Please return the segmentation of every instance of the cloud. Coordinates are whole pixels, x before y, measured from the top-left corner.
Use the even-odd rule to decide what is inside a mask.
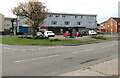
[[[72,13],[87,14],[97,14],[98,16],[98,22],[102,22],[103,20],[107,20],[109,18],[114,16],[114,17],[118,15],[118,1],[120,0],[38,0],[44,2],[48,9],[52,12],[56,12],[60,13],[58,12]],[[20,2],[25,2],[29,0],[13,0],[7,1],[9,0],[3,0],[0,4],[0,13],[1,13],[8,17],[15,17],[11,12],[11,8],[15,7]]]

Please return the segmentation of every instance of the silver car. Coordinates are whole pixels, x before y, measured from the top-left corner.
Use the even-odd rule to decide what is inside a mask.
[[[37,32],[36,35],[39,36],[43,36],[42,32]]]

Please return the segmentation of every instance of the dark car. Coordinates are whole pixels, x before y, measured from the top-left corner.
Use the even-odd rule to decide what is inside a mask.
[[[96,31],[98,35],[99,34],[104,34],[104,33],[100,31]]]
[[[87,36],[88,34],[88,32],[82,32],[83,36]]]

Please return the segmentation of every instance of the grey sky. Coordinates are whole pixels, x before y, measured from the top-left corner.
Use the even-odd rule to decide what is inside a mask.
[[[49,10],[51,12],[62,13],[60,12],[65,13],[69,13],[84,14],[97,14],[97,19],[98,23],[102,22],[106,20],[111,17],[118,17],[118,3],[120,0],[38,0],[44,2],[47,7]],[[25,2],[29,0],[2,0],[0,3],[0,14],[1,12],[4,16],[5,14],[5,17],[14,17],[16,16],[12,14],[11,9],[12,8],[16,6],[18,6],[16,5],[20,2]]]

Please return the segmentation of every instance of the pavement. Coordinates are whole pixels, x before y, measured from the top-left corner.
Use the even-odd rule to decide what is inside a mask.
[[[118,76],[118,58],[116,59],[114,59],[107,61],[97,64],[84,68],[74,71],[70,72],[60,75],[61,76]]]

